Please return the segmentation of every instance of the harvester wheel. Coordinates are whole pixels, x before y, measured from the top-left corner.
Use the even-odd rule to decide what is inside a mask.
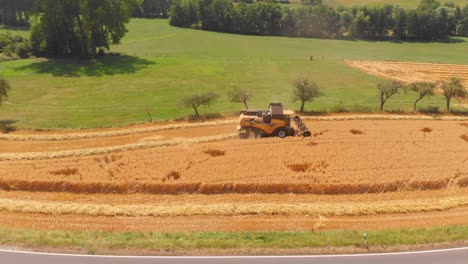
[[[242,128],[239,132],[239,138],[241,139],[245,139],[249,138],[250,130],[249,128],[245,129],[247,128]]]
[[[276,136],[280,138],[284,138],[288,136],[289,134],[287,130],[283,128],[279,129],[278,129],[276,133]]]
[[[266,123],[270,123],[272,120],[272,116],[270,115],[265,115],[263,118],[263,122]]]

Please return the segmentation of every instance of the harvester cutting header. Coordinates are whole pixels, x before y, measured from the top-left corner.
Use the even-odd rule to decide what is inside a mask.
[[[239,135],[240,139],[251,138],[255,138],[270,137],[274,136],[282,138],[290,136],[302,136],[307,137],[311,136],[311,133],[305,125],[299,115],[295,114],[295,112],[290,110],[284,110],[282,103],[270,103],[269,110],[241,110],[240,115],[240,123],[238,127]]]

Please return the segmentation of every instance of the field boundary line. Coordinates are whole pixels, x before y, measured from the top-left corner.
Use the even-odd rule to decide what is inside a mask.
[[[106,131],[93,132],[75,133],[52,134],[48,135],[24,135],[4,134],[0,134],[0,140],[19,141],[51,141],[68,140],[87,139],[91,138],[112,137],[122,136],[145,133],[161,131],[168,130],[188,128],[197,128],[215,126],[219,126],[238,123],[238,121],[234,120],[227,120],[223,121],[219,121],[198,123],[180,124],[175,124],[160,126],[156,126],[140,128],[126,129],[118,129]]]
[[[423,116],[401,115],[387,115],[371,114],[369,115],[347,115],[325,116],[302,116],[301,118],[305,120],[333,121],[350,120],[427,120],[432,121],[430,120],[437,121],[468,121],[468,116]]]
[[[188,128],[196,128],[238,124],[238,120],[224,120],[222,121],[215,121],[199,123],[180,124],[176,124],[138,128],[117,129],[113,130],[94,132],[72,133],[67,133],[43,135],[26,135],[4,134],[0,134],[0,140],[11,141],[51,141],[74,140],[108,137],[114,137],[138,134],[169,130]],[[353,120],[424,120],[447,121],[468,121],[468,116],[423,116],[401,115],[395,115],[369,114],[367,115],[344,115],[322,116],[302,116],[303,120],[320,121],[330,121]]]
[[[125,151],[167,146],[172,146],[176,145],[209,142],[228,139],[238,137],[238,133],[233,133],[231,134],[224,134],[215,136],[211,136],[191,138],[184,138],[154,142],[150,142],[129,144],[105,147],[94,148],[73,150],[69,150],[53,152],[33,152],[0,154],[0,161],[34,160],[39,160],[86,156],[106,154]]]
[[[65,215],[69,214],[78,215],[101,216],[154,217],[197,216],[228,216],[251,215],[276,215],[293,216],[302,215],[325,216],[364,216],[385,214],[418,213],[424,212],[443,211],[468,205],[468,196],[439,199],[399,200],[371,203],[360,202],[336,203],[317,202],[313,203],[245,203],[237,204],[232,203],[196,204],[162,205],[117,205],[57,202],[16,199],[0,198],[0,210],[17,213],[34,213],[60,215]]]

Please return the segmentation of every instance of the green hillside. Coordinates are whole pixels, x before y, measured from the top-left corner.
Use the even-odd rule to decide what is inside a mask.
[[[248,36],[224,34],[171,27],[166,20],[133,19],[129,25],[129,32],[120,45],[112,47],[111,51],[125,55],[103,57],[92,63],[86,63],[70,60],[58,60],[30,59],[0,63],[0,73],[9,79],[13,87],[8,101],[0,107],[0,120],[16,120],[17,127],[42,128],[70,128],[112,126],[147,121],[146,107],[156,119],[165,120],[191,114],[191,110],[180,107],[179,102],[182,97],[196,92],[213,91],[223,96],[210,108],[202,108],[200,112],[237,112],[242,105],[227,102],[226,91],[236,87],[252,89],[254,96],[251,106],[257,108],[265,108],[270,101],[282,101],[289,108],[298,108],[298,104],[291,104],[291,82],[300,75],[305,75],[316,81],[324,90],[325,96],[306,106],[307,111],[333,111],[342,106],[354,111],[377,110],[376,85],[381,79],[348,67],[342,61],[348,59],[371,60],[391,60],[466,64],[468,60],[468,38],[457,38],[449,43],[403,43]],[[415,94],[392,98],[388,103],[388,109],[410,110]],[[443,109],[444,101],[440,96],[422,100],[420,106],[436,105]]]

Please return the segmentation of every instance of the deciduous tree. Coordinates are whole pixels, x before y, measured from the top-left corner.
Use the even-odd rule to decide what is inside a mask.
[[[464,100],[468,98],[468,93],[464,86],[462,81],[460,78],[456,78],[454,77],[447,81],[443,81],[441,87],[444,93],[444,95],[446,99],[446,103],[447,111],[450,112],[450,108],[451,98],[455,98],[459,100]]]
[[[304,112],[304,106],[306,102],[312,102],[314,98],[319,97],[324,95],[316,83],[306,78],[297,78],[293,83],[294,87],[293,94],[293,101],[301,101],[300,112]]]
[[[380,83],[377,86],[378,91],[379,95],[380,105],[380,110],[382,111],[384,110],[384,106],[388,99],[399,92],[400,90],[405,89],[403,84],[399,81],[394,80],[392,81],[388,81]]]
[[[196,94],[189,96],[183,98],[181,102],[183,106],[193,109],[197,117],[201,117],[198,111],[198,108],[203,105],[207,106],[212,104],[219,96],[217,94],[210,92],[202,94]]]
[[[252,95],[249,90],[237,88],[239,89],[234,89],[228,92],[228,96],[230,101],[232,102],[239,103],[243,103],[246,109],[248,109],[248,105],[247,103],[252,97]]]
[[[35,17],[32,24],[31,38],[33,50],[36,54],[50,56],[71,56],[83,58],[88,58],[96,56],[98,52],[108,48],[112,44],[118,44],[127,31],[126,26],[138,3],[139,0],[37,0],[34,11]]]
[[[418,102],[424,98],[424,97],[433,95],[434,93],[435,84],[431,82],[415,82],[411,84],[409,88],[413,91],[418,93],[419,97],[415,100],[414,105],[413,111],[416,112],[417,104]]]

